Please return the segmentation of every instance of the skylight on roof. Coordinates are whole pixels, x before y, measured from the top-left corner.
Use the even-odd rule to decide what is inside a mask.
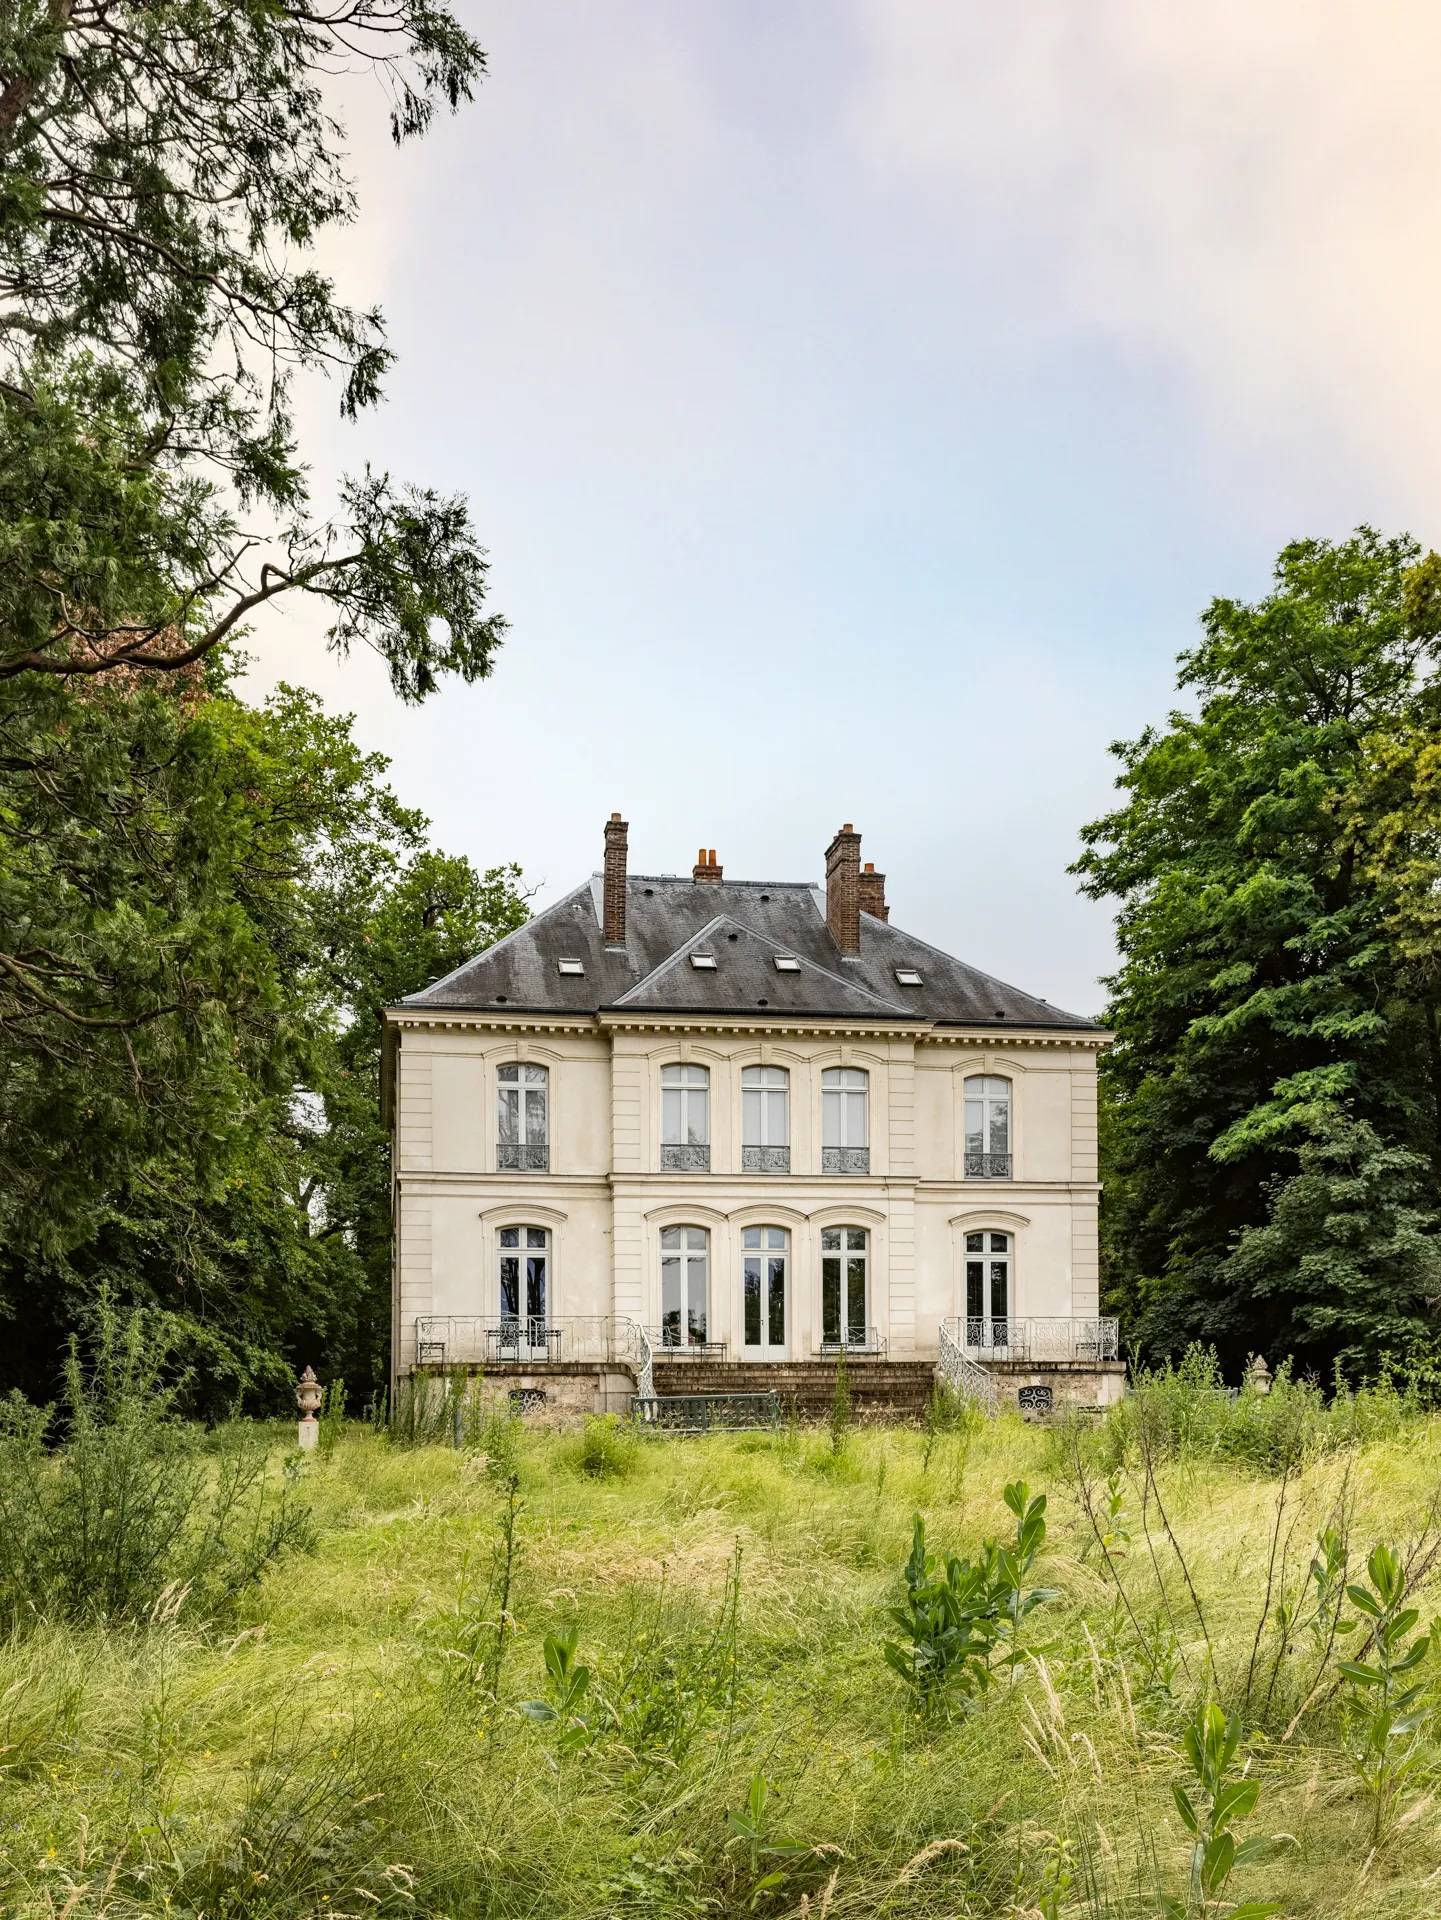
[[[919,971],[913,968],[905,967],[897,967],[895,971],[895,976],[899,984],[906,986],[920,986],[922,982],[922,977]]]
[[[775,955],[774,964],[777,971],[788,972],[798,972],[800,968],[800,963],[795,957],[787,955]]]
[[[580,958],[562,957],[557,962],[559,974],[566,975],[579,976],[584,974],[584,967],[583,962]]]
[[[690,962],[693,968],[700,970],[716,970],[716,959],[714,954],[697,952],[690,955]]]

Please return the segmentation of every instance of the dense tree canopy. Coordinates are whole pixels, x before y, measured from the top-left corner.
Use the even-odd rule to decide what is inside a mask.
[[[1347,542],[1299,541],[1279,555],[1273,592],[1255,605],[1217,599],[1204,614],[1202,643],[1183,659],[1180,682],[1197,706],[1118,749],[1124,803],[1088,828],[1080,872],[1088,892],[1117,900],[1122,967],[1113,980],[1110,1018],[1118,1037],[1106,1069],[1109,1284],[1142,1344],[1171,1350],[1195,1336],[1215,1341],[1234,1363],[1252,1349],[1360,1370],[1435,1342],[1441,1274],[1441,991],[1435,939],[1441,840],[1436,732],[1441,561],[1364,528]]]

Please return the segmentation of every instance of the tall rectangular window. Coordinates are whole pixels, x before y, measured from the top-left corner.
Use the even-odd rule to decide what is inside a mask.
[[[864,1070],[849,1068],[828,1068],[822,1073],[822,1166],[825,1173],[869,1173],[868,1133],[868,1076]]]
[[[674,1063],[663,1068],[661,1075],[661,1164],[664,1171],[709,1171],[709,1073],[705,1067]]]
[[[497,1072],[498,1118],[497,1168],[502,1171],[548,1171],[548,1069],[541,1065],[513,1063],[500,1066]]]
[[[789,1130],[789,1075],[783,1068],[752,1066],[742,1070],[742,1168],[748,1172],[790,1172]]]
[[[677,1226],[661,1230],[661,1285],[662,1307],[661,1344],[668,1348],[686,1348],[707,1344],[708,1292],[708,1234],[704,1228]]]
[[[1012,1175],[1011,1124],[1011,1082],[1000,1076],[971,1076],[965,1080],[965,1111],[964,1173],[967,1178],[1011,1179]]]

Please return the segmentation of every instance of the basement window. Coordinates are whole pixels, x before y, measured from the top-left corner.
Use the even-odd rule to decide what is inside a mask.
[[[563,975],[580,976],[584,974],[584,966],[582,960],[578,958],[560,958],[557,963],[559,973]]]
[[[776,970],[782,972],[800,972],[800,963],[795,957],[786,955],[776,955],[774,962]]]
[[[895,969],[895,976],[899,984],[906,986],[920,986],[922,982],[922,977],[919,971],[913,968],[901,967]]]
[[[690,962],[693,968],[700,970],[716,970],[716,959],[713,953],[697,953],[690,954]]]

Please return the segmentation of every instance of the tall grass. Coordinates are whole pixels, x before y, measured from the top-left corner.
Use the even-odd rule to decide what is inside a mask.
[[[1433,1649],[1401,1678],[1427,1717],[1385,1778],[1379,1827],[1340,1661],[1366,1661],[1367,1625],[1349,1595],[1377,1542],[1392,1542],[1405,1591],[1390,1618],[1434,1610],[1441,1425],[1397,1395],[1393,1413],[1335,1443],[1330,1414],[1299,1443],[1238,1441],[1257,1416],[1240,1401],[1159,1424],[1133,1409],[1076,1434],[939,1412],[925,1432],[856,1426],[838,1454],[826,1429],[634,1441],[622,1474],[587,1467],[610,1443],[508,1423],[504,1469],[482,1443],[396,1446],[352,1423],[301,1474],[322,1538],[314,1559],[272,1565],[222,1632],[185,1620],[145,1629],[58,1619],[0,1644],[0,1910],[21,1920],[187,1915],[668,1916],[1046,1916],[1046,1920],[1200,1911],[1195,1846],[1174,1791],[1179,1785],[1217,1862],[1212,1910],[1271,1900],[1297,1920],[1419,1920],[1436,1912],[1441,1833],[1434,1725],[1441,1661]],[[1016,1531],[1001,1490],[1020,1478],[1047,1498],[1045,1535],[1024,1585],[1049,1590],[1020,1633],[996,1637],[991,1685],[957,1689],[944,1712],[921,1714],[885,1655],[917,1513],[933,1551],[971,1560]],[[1267,1846],[1228,1864],[1222,1832]],[[1409,1626],[1394,1644],[1403,1659],[1423,1629]]]

